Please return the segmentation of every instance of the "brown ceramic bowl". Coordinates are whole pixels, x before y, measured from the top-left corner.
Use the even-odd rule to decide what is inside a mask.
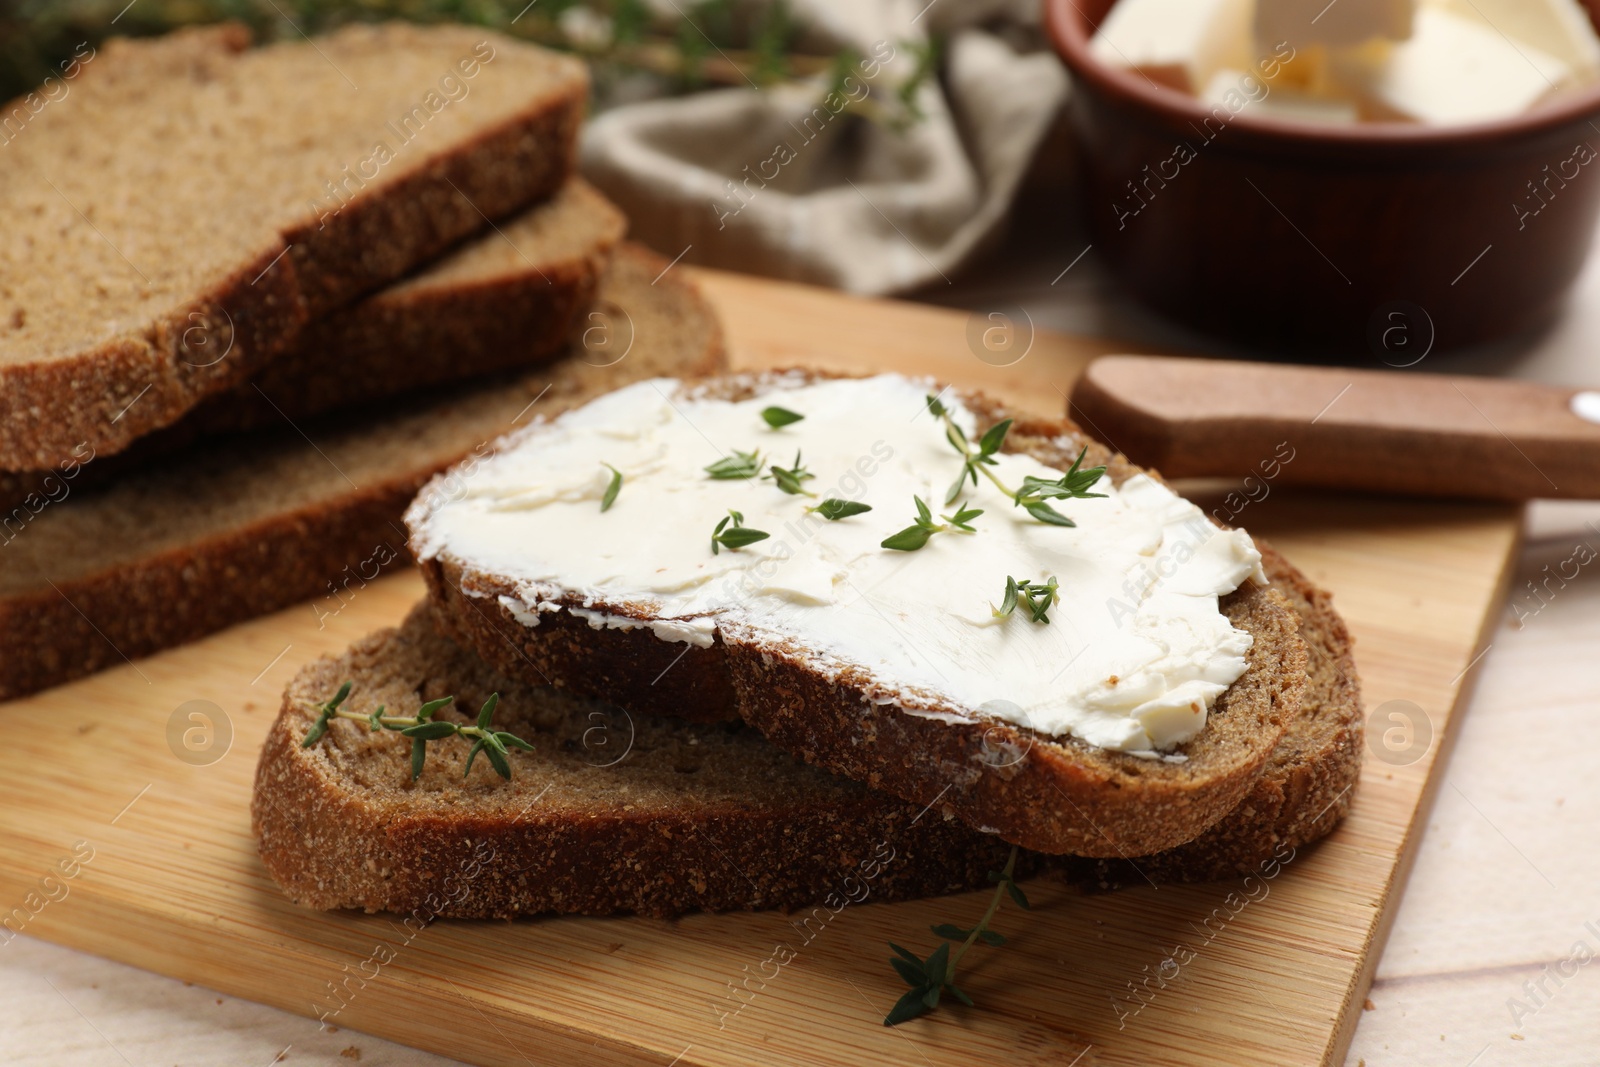
[[[1092,244],[1135,296],[1158,310],[1208,332],[1291,355],[1314,350],[1404,364],[1429,350],[1467,346],[1539,326],[1557,309],[1587,255],[1600,207],[1600,86],[1588,86],[1513,119],[1447,128],[1384,122],[1329,126],[1236,114],[1220,127],[1210,108],[1183,92],[1153,85],[1134,72],[1107,67],[1089,54],[1088,41],[1114,0],[1044,0],[1048,33],[1076,81],[1068,115],[1082,152],[1085,206]],[[1585,0],[1592,19],[1600,12],[1600,0]]]

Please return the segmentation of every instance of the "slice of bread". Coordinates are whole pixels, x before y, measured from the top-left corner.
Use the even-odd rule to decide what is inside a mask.
[[[306,436],[292,429],[247,435],[126,478],[67,504],[46,504],[23,521],[0,524],[0,700],[21,695],[204,635],[236,622],[318,596],[307,611],[338,611],[344,596],[406,556],[401,514],[422,483],[464,456],[489,454],[494,440],[538,411],[561,410],[643,377],[711,374],[725,367],[721,333],[711,309],[680,273],[660,276],[667,262],[634,246],[623,246],[613,259],[593,312],[601,316],[567,357],[539,370],[448,391],[423,401],[301,424]]]
[[[433,514],[457,495],[466,471],[426,488],[406,516],[442,626],[501,670],[530,681],[544,681],[620,703],[634,711],[713,719],[736,714],[762,731],[770,741],[816,765],[916,803],[925,803],[1040,852],[1115,857],[1146,855],[1195,839],[1246,798],[1300,704],[1306,684],[1306,647],[1296,615],[1280,587],[1247,582],[1220,602],[1231,625],[1252,635],[1246,670],[1217,701],[1204,730],[1177,750],[1183,760],[1152,760],[1018,727],[977,707],[959,706],[933,693],[887,690],[865,666],[823,664],[811,649],[718,625],[714,642],[704,647],[655,638],[648,604],[606,601],[593,590],[539,593],[569,610],[541,612],[536,627],[522,624],[524,590],[513,578],[454,555],[428,529]],[[1083,447],[1090,465],[1107,464],[1114,485],[1145,472],[1084,436],[1070,422],[1019,417],[985,398],[962,396],[982,429],[1014,416],[1006,447],[1064,471]],[[722,378],[696,393],[735,400],[772,394],[819,376],[790,374]],[[506,452],[536,440],[544,428],[535,425],[502,446]]]
[[[82,446],[109,455],[261,369],[302,324],[400,276],[495,219],[554,192],[571,172],[588,77],[579,61],[473,27],[351,26],[314,42],[299,40],[249,50],[241,27],[212,27],[154,40],[111,42],[84,68],[69,97],[39,115],[7,148],[0,204],[8,235],[0,253],[0,470],[54,469]]]
[[[62,470],[0,473],[0,512],[11,510],[111,479],[181,449],[205,435],[283,425],[335,410],[502,369],[530,366],[559,355],[584,325],[609,258],[627,228],[623,214],[585,182],[573,178],[549,200],[526,211],[405,280],[318,319],[253,379],[206,399],[172,425],[144,436],[121,452],[77,464],[69,480]]]
[[[626,233],[627,220],[619,210],[582,179],[571,179],[548,200],[510,219],[409,277],[308,325],[293,348],[277,357],[250,382],[204,403],[191,414],[200,433],[235,431],[278,425],[285,414],[297,420],[362,403],[494,371],[524,367],[558,356],[581,331],[612,253]]]
[[[981,887],[1006,862],[1007,846],[928,810],[806,766],[740,724],[698,724],[647,716],[629,717],[612,706],[505,677],[435,631],[424,603],[397,629],[379,631],[340,656],[311,663],[292,680],[260,757],[251,812],[262,861],[288,896],[304,906],[480,918],[551,912],[666,916],[686,912],[818,905],[818,922],[852,901],[900,899]],[[510,751],[511,780],[503,782],[482,758],[464,775],[468,744],[455,740],[429,745],[421,779],[411,780],[408,739],[340,718],[312,748],[301,744],[323,703],[347,680],[354,684],[344,709],[369,715],[379,704],[405,716],[429,699],[457,698],[438,718],[458,720],[498,692],[495,726],[529,740],[535,751]]]

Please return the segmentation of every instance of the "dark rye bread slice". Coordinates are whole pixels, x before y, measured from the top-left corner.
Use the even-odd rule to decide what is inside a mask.
[[[624,215],[581,179],[571,179],[547,201],[525,211],[404,280],[325,316],[302,330],[295,343],[250,380],[204,400],[174,424],[149,434],[112,456],[79,455],[68,469],[0,473],[0,511],[8,511],[96,484],[176,451],[205,435],[280,425],[349,406],[511,367],[530,366],[559,355],[584,324],[610,256],[627,229]]]
[[[338,656],[305,666],[290,684],[258,763],[251,815],[264,866],[292,900],[305,906],[479,918],[541,913],[676,915],[683,912],[821,905],[835,912],[851,901],[900,899],[978,888],[1006,861],[1006,845],[927,810],[804,765],[741,724],[692,724],[670,718],[625,715],[608,705],[507,678],[435,631],[425,602],[397,629],[379,631]],[[411,781],[408,739],[341,718],[313,748],[301,747],[316,710],[347,680],[354,686],[343,708],[368,715],[380,704],[403,716],[432,698],[457,697],[438,718],[460,721],[497,691],[496,725],[533,743],[535,752],[511,751],[512,780],[503,782],[482,758],[463,776],[468,744],[458,740],[430,744],[422,777]]]
[[[1052,738],[926,694],[885,691],[866,671],[847,668],[833,679],[817,670],[806,648],[719,633],[709,648],[659,641],[643,628],[596,628],[564,611],[542,615],[537,628],[524,627],[498,598],[517,595],[514,581],[451,556],[447,546],[420,563],[445,630],[506,672],[617,702],[637,713],[676,715],[705,720],[738,716],[760,729],[771,742],[821,767],[917,803],[925,803],[1029,849],[1050,853],[1114,857],[1150,854],[1195,839],[1246,797],[1300,703],[1306,682],[1306,652],[1297,617],[1280,589],[1247,582],[1220,603],[1233,625],[1254,635],[1246,673],[1219,698],[1202,733],[1179,749],[1185,763],[1151,760],[1097,748],[1071,737]],[[1038,419],[1013,413],[985,397],[963,394],[983,430],[1008,416],[1016,419],[1006,445],[1064,471],[1084,446],[1088,464],[1105,464],[1117,484],[1141,470],[1062,419]],[[795,376],[730,376],[701,386],[711,396],[737,400],[770,392]],[[573,593],[563,602],[605,614],[649,618],[644,608]],[[435,495],[455,491],[448,478],[426,488],[406,516],[413,538],[435,504]]]
[[[0,189],[8,240],[0,243],[0,470],[56,468],[84,444],[103,456],[174,420],[205,398],[256,373],[306,322],[392,280],[495,219],[554,192],[571,172],[588,78],[580,62],[475,27],[351,26],[314,42],[299,40],[252,49],[237,25],[193,30],[154,40],[109,42],[84,68],[69,97],[37,116],[6,149],[6,177]]]
[[[617,208],[581,179],[571,179],[550,199],[514,217],[399,282],[308,325],[293,348],[274,359],[252,382],[207,401],[192,413],[200,432],[238,431],[278,424],[284,413],[298,419],[464,377],[524,366],[558,356],[581,328],[614,250],[625,234],[628,221]]]
[[[180,462],[163,463],[64,504],[48,504],[21,525],[0,521],[0,700],[41,689],[216,631],[233,623],[316,597],[307,612],[338,611],[344,599],[406,554],[402,512],[423,482],[464,456],[489,454],[494,440],[538,410],[562,410],[642,377],[714,374],[726,366],[720,329],[705,299],[677,272],[658,278],[667,262],[634,246],[623,246],[614,257],[594,310],[610,322],[613,344],[625,330],[632,337],[623,359],[598,346],[601,334],[546,367],[442,392],[430,399],[301,424],[306,436],[288,428],[211,444]]]

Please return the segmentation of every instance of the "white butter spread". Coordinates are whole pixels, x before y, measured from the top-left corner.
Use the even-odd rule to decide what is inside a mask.
[[[660,639],[708,647],[716,636],[805,648],[823,671],[864,670],[882,692],[913,693],[957,716],[998,717],[1052,736],[1073,736],[1107,749],[1155,756],[1197,736],[1215,699],[1244,672],[1251,638],[1219,612],[1218,597],[1261,575],[1259,555],[1246,533],[1219,531],[1192,505],[1144,474],[1094,487],[1107,498],[1053,501],[1076,528],[1041,524],[985,479],[964,493],[977,533],[939,532],[918,552],[886,551],[879,542],[912,523],[917,495],[938,512],[962,461],[925,405],[928,383],[888,376],[815,382],[784,378],[754,400],[711,400],[666,379],[637,383],[513,436],[471,473],[460,493],[424,493],[409,515],[415,551],[425,559],[442,554],[515,583],[514,617],[529,626],[562,604],[594,626],[648,627]],[[785,494],[769,479],[713,480],[703,468],[737,451],[760,450],[764,465],[790,466],[799,451],[815,497]],[[1059,582],[1060,599],[1041,625],[1022,607],[1004,619],[994,617],[1008,578]],[[732,509],[769,538],[738,550],[711,551],[712,527]],[[1017,488],[1028,475],[1054,479],[1062,473],[1022,455],[1001,454],[993,471],[1003,484]],[[873,510],[830,523],[804,509],[828,497],[864,502]],[[770,404],[801,413],[804,421],[774,430],[759,415]],[[600,511],[611,475],[608,464],[624,476],[613,507]],[[971,435],[973,414],[951,401],[952,417]]]

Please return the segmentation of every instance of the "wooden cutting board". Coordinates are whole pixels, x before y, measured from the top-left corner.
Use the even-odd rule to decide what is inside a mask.
[[[1043,878],[1027,886],[1035,910],[1003,909],[996,926],[1013,939],[1006,948],[975,948],[963,985],[980,1007],[941,1011],[893,1030],[879,1022],[904,987],[888,966],[888,940],[931,949],[930,923],[976,921],[987,894],[891,905],[855,904],[805,933],[783,914],[696,915],[676,921],[552,919],[503,923],[441,922],[410,932],[389,917],[302,911],[281,897],[256,858],[247,809],[256,755],[284,685],[301,663],[400,619],[422,590],[411,572],[361,588],[338,614],[321,618],[306,605],[0,709],[0,907],[13,929],[310,1016],[339,1007],[327,1021],[481,1064],[839,1064],[1267,1065],[1341,1063],[1423,825],[1465,687],[1470,684],[1517,545],[1520,514],[1508,507],[1292,494],[1269,487],[1236,520],[1273,541],[1317,582],[1332,590],[1355,635],[1367,708],[1380,710],[1381,760],[1371,750],[1350,817],[1328,842],[1301,852],[1268,879],[1081,896]],[[702,271],[699,276],[724,314],[736,363],[750,368],[797,363],[913,371],[991,390],[1026,408],[1058,413],[1070,380],[1101,345],[1040,332],[1017,363],[998,368],[974,356],[968,315]],[[1422,710],[1418,733],[1407,736],[1389,701],[1410,701]],[[764,965],[781,943],[796,953],[784,967]],[[212,705],[210,733],[189,716]]]

